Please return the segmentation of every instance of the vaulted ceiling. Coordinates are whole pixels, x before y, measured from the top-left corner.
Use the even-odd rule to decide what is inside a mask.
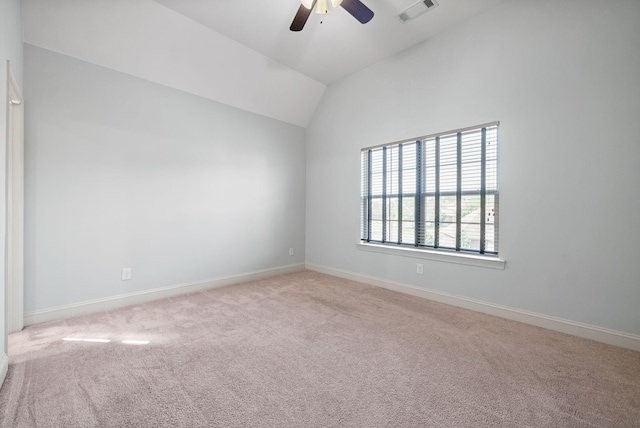
[[[289,26],[300,4],[298,0],[154,0],[188,17],[324,84],[329,84],[356,71],[410,47],[480,12],[506,0],[440,0],[438,4],[415,19],[404,22],[398,18],[399,13],[420,0],[362,0],[374,13],[374,18],[367,24],[362,25],[342,8],[330,9],[327,15],[312,14],[303,30],[299,33],[289,31]]]
[[[302,32],[290,32],[289,27],[299,5],[299,0],[23,0],[23,25],[25,42],[75,58],[119,71],[262,115],[304,127],[308,124],[327,85],[390,56],[394,55],[506,0],[438,0],[439,5],[413,20],[402,22],[397,15],[417,1],[413,0],[362,0],[376,14],[370,23],[362,25],[342,8],[332,10],[326,15],[311,15]]]

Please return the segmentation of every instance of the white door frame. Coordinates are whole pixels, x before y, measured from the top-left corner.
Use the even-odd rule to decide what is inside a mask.
[[[6,169],[6,220],[5,231],[6,235],[5,254],[5,298],[6,330],[7,334],[22,330],[24,326],[24,307],[23,274],[24,204],[24,107],[23,98],[9,61],[7,61],[7,126]],[[8,349],[7,339],[5,335],[5,349]]]

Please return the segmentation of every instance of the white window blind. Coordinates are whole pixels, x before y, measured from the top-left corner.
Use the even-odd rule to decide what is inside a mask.
[[[416,247],[420,248],[473,253],[498,256],[498,122],[474,127],[430,136],[412,140],[363,149],[361,153],[362,186],[361,197],[361,240],[365,242]]]

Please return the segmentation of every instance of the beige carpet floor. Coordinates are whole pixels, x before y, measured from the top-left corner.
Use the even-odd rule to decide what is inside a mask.
[[[640,427],[640,353],[469,311],[313,272],[305,271],[51,323],[32,326],[9,337],[10,369],[0,395],[0,427],[554,427]]]

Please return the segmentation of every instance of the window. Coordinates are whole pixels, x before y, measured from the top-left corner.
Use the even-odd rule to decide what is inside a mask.
[[[361,153],[362,171],[361,214],[361,242],[374,243],[444,251],[494,256],[498,256],[498,205],[499,197],[498,174],[498,122],[430,136],[414,140],[363,149]]]

